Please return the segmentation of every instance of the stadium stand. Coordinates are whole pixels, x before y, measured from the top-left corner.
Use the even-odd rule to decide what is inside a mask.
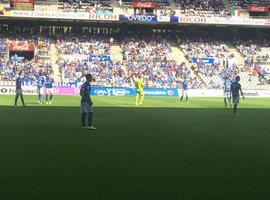
[[[221,0],[208,0],[204,1],[200,0],[175,0],[176,4],[180,7],[181,11],[181,14],[187,16],[198,16],[205,17],[222,16],[226,16],[230,14],[226,8],[224,2]]]
[[[66,12],[74,11],[77,12],[94,12],[100,14],[111,14],[113,11],[112,5],[110,1],[84,1],[78,0],[72,1],[74,0],[69,0],[65,1],[63,0],[58,2],[58,9],[62,10]]]
[[[242,8],[247,9],[248,7],[248,5],[253,5],[264,6],[268,6],[270,5],[270,1],[268,0],[230,0],[231,4],[234,6],[238,6]]]
[[[140,32],[129,31],[121,34],[112,28],[95,28],[47,27],[32,29],[27,28],[15,29],[6,29],[2,26],[0,44],[0,76],[1,84],[14,81],[17,71],[25,70],[25,84],[33,84],[39,71],[53,74],[59,85],[81,85],[83,74],[90,73],[95,74],[97,86],[134,87],[134,77],[141,74],[145,81],[145,87],[160,87],[169,88],[178,87],[180,80],[188,79],[191,88],[222,88],[224,77],[228,76],[232,78],[239,74],[243,77],[242,82],[243,87],[247,89],[264,89],[269,87],[269,41],[265,34],[260,41],[247,38],[229,40],[223,37],[221,33],[204,31],[197,31],[195,35],[191,30],[159,32],[155,31]],[[36,50],[34,56],[29,53],[25,54],[26,60],[16,61],[21,55],[10,54],[9,50],[11,43],[19,46],[33,44]],[[115,49],[112,54],[112,45]]]

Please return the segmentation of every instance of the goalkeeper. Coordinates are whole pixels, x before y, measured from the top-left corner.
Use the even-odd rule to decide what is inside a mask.
[[[136,104],[137,106],[139,102],[140,106],[143,102],[144,98],[143,83],[142,78],[140,75],[136,81],[135,80],[136,94]]]

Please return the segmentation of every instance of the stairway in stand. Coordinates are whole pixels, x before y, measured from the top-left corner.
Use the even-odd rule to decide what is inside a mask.
[[[51,48],[50,50],[51,54],[51,58],[53,73],[53,77],[55,81],[56,82],[60,82],[61,79],[59,67],[57,63],[56,63],[58,59],[58,55],[56,47],[57,46],[53,43],[50,48]]]
[[[191,67],[191,63],[187,60],[183,52],[184,51],[181,51],[180,47],[179,47],[176,45],[172,45],[172,47],[171,58],[177,62],[177,64],[180,64],[184,62],[190,67]],[[193,77],[197,77],[199,81],[200,80],[204,85],[205,87],[206,85],[206,84],[203,78],[198,75],[195,74],[193,70],[190,70],[192,78]]]

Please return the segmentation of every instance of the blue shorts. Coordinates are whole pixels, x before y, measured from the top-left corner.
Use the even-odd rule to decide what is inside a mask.
[[[233,96],[233,104],[238,104],[239,102],[239,96]]]
[[[22,95],[22,89],[16,89],[16,95]]]

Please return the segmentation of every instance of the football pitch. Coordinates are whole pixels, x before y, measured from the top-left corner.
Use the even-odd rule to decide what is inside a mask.
[[[235,116],[230,109],[224,109],[223,98],[190,98],[190,104],[179,103],[179,98],[169,97],[146,97],[143,106],[135,106],[135,97],[93,97],[94,107],[94,124],[98,129],[94,131],[81,129],[79,107],[81,98],[77,97],[58,96],[54,98],[52,105],[38,105],[36,96],[25,96],[27,107],[13,107],[14,96],[0,96],[0,200],[130,200],[270,200],[270,99],[262,98],[248,98],[241,101],[239,113]]]

